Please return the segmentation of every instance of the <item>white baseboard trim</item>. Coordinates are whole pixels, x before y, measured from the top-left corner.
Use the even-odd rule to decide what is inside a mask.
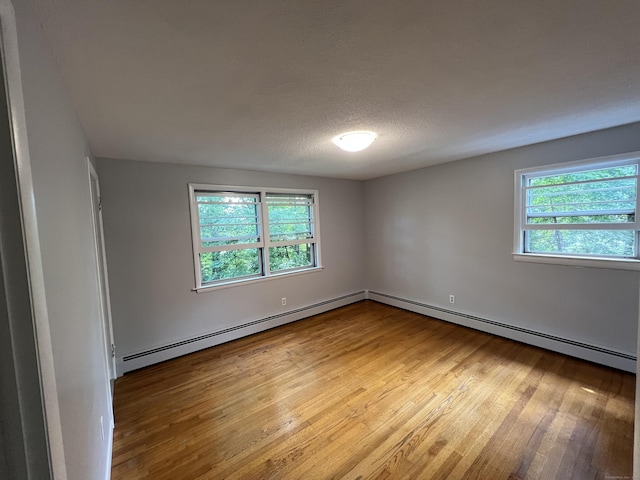
[[[243,337],[328,311],[343,306],[360,301],[365,299],[366,291],[359,291],[278,314],[240,324],[236,326],[159,346],[142,351],[122,355],[117,358],[116,363],[117,376],[121,376],[125,373],[167,360]]]
[[[553,335],[495,321],[408,299],[386,293],[367,290],[366,297],[372,300],[438,319],[535,346],[629,372],[636,373],[636,355],[560,337]]]

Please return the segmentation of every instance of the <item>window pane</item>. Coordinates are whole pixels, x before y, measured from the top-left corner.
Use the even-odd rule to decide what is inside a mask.
[[[595,180],[563,185],[543,186],[528,189],[526,197],[526,212],[527,224],[553,223],[568,224],[625,223],[634,223],[635,215],[637,188],[637,179],[631,179]],[[546,178],[560,178],[558,177],[542,177]]]
[[[631,230],[532,230],[525,232],[526,253],[539,253],[585,255],[635,257],[635,231]]]
[[[285,224],[270,224],[270,239],[274,242],[278,241],[299,240],[308,239],[313,237],[311,223],[287,223]]]
[[[300,244],[298,245],[289,245],[269,248],[269,261],[270,269],[272,272],[298,268],[314,266],[314,254],[313,250],[314,244]]]
[[[259,228],[258,197],[247,194],[212,192],[207,194],[197,193],[196,197],[198,204],[199,230],[202,247],[230,245],[260,242]]]
[[[218,280],[259,275],[261,274],[260,259],[259,249],[255,248],[251,249],[244,249],[225,251],[200,253],[200,259],[202,283],[204,284]]]
[[[270,241],[277,241],[299,240],[313,238],[313,220],[312,215],[313,195],[267,194],[267,200],[269,219]]]

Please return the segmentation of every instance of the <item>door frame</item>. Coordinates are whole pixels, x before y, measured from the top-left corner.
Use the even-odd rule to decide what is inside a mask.
[[[87,155],[86,160],[87,164],[91,199],[90,203],[97,276],[100,293],[99,297],[103,337],[103,343],[105,347],[105,359],[107,367],[107,378],[111,388],[111,392],[113,397],[113,384],[117,376],[115,350],[115,343],[113,331],[108,273],[106,257],[100,188],[98,173]]]

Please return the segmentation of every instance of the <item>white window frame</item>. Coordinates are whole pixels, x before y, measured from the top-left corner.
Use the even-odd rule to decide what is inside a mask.
[[[514,223],[513,258],[518,261],[538,263],[554,264],[629,270],[640,270],[640,258],[627,258],[596,256],[580,256],[574,255],[529,253],[525,251],[525,230],[532,229],[530,225],[525,229],[526,221],[526,183],[528,178],[548,175],[572,173],[599,167],[605,168],[635,164],[640,164],[640,151],[594,158],[590,159],[516,170],[514,174]],[[570,229],[611,230],[623,228],[636,231],[636,254],[640,253],[640,184],[636,204],[636,214],[635,223],[629,223],[622,227],[618,224],[592,224],[554,225],[560,229]]]
[[[263,281],[271,279],[314,272],[322,270],[320,240],[319,195],[318,190],[219,185],[192,183],[188,183],[195,286],[194,291],[199,292]],[[200,191],[238,193],[257,196],[259,232],[259,242],[219,247],[201,247],[200,228],[197,202],[195,194]],[[271,242],[269,230],[269,219],[267,199],[268,194],[308,195],[313,197],[312,208],[312,238]],[[207,251],[243,249],[244,248],[258,248],[261,265],[261,273],[254,275],[221,280],[204,284],[202,282],[200,259],[200,254]],[[271,272],[269,262],[269,248],[296,244],[313,244],[314,266],[295,268],[279,271]]]

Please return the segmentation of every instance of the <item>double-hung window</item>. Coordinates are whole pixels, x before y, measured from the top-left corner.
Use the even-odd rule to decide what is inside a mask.
[[[638,174],[640,159],[640,151],[629,154],[619,155],[563,164],[520,170],[515,171],[515,223],[514,252],[518,260],[540,261],[591,266],[603,266],[617,268],[638,268],[640,220],[637,216],[638,208]]]
[[[264,189],[252,187],[234,187],[190,184],[189,188],[196,289],[259,279],[320,268],[318,206],[318,192],[310,190]]]

